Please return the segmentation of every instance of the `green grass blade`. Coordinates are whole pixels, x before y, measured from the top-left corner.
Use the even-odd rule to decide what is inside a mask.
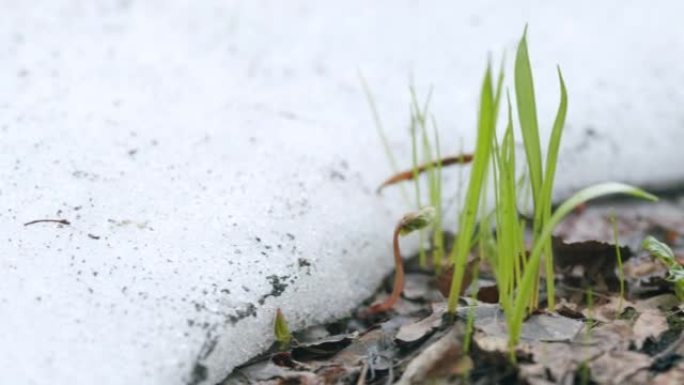
[[[541,254],[545,244],[545,239],[550,238],[555,227],[560,223],[562,219],[579,205],[593,199],[609,195],[619,194],[623,194],[647,200],[656,201],[657,197],[638,188],[625,184],[613,182],[609,182],[588,187],[580,191],[561,204],[553,214],[543,228],[540,235],[535,241],[529,260],[523,273],[522,281],[519,286],[514,308],[514,320],[513,325],[510,331],[510,338],[513,343],[517,342],[520,335],[520,329],[527,310],[529,299],[534,293],[532,292],[539,267]]]
[[[531,66],[528,53],[526,35],[526,29],[519,43],[516,55],[514,74],[516,99],[518,115],[522,134],[532,188],[534,207],[538,207],[542,182],[542,162],[538,123],[537,118],[536,103]],[[535,219],[538,214],[535,212]]]
[[[549,141],[547,152],[546,165],[539,204],[542,205],[541,210],[543,211],[541,220],[543,225],[547,222],[551,214],[551,207],[552,193],[562,134],[565,123],[567,111],[567,92],[560,68],[558,68],[558,75],[560,84],[561,98]],[[552,247],[550,237],[544,249],[545,261],[547,290],[548,298],[548,304],[550,308],[555,308],[555,292]]]
[[[482,194],[482,187],[490,159],[492,143],[492,139],[494,132],[494,113],[496,109],[492,82],[491,68],[488,64],[483,81],[480,102],[476,148],[465,203],[460,217],[458,238],[455,246],[451,253],[450,257],[454,264],[454,272],[448,300],[448,309],[452,314],[455,310],[462,286],[465,266],[467,262],[467,258],[473,235],[473,230],[478,211],[480,198]]]
[[[437,215],[435,219],[433,238],[433,243],[436,251],[433,254],[433,265],[438,273],[441,269],[442,261],[444,254],[444,235],[442,225],[442,170],[440,142],[437,123],[433,115],[431,115],[431,120],[433,128],[435,155],[436,159],[437,159],[436,174],[433,193],[435,202],[434,205],[437,211]]]
[[[611,210],[610,220],[612,225],[613,235],[613,242],[615,247],[615,251],[617,263],[618,274],[620,290],[620,294],[618,306],[618,314],[622,313],[623,302],[625,295],[625,280],[623,264],[621,249],[619,244],[617,220],[616,221],[615,213]]]
[[[378,110],[375,101],[375,99],[363,75],[359,71],[358,75],[374,120],[375,126],[382,143],[386,156],[389,161],[392,173],[395,174],[399,172],[398,164],[392,150]],[[401,185],[400,190],[403,198],[408,206],[411,206],[409,196],[405,186]]]

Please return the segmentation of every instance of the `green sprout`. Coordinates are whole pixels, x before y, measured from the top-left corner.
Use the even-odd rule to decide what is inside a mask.
[[[274,324],[274,333],[275,339],[278,344],[280,349],[283,350],[287,348],[291,343],[293,338],[288,327],[287,322],[280,308],[277,308]]]
[[[680,265],[676,259],[673,252],[666,244],[659,241],[651,236],[647,236],[642,243],[642,247],[650,254],[662,262],[668,269],[668,280],[673,283],[675,294],[680,301],[684,300],[684,266]]]

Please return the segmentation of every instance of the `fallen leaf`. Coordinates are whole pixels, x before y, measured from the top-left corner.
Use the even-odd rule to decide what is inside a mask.
[[[540,341],[569,341],[575,338],[584,325],[581,321],[550,313],[542,313],[532,315],[524,322],[520,336],[521,340]],[[474,323],[475,327],[490,336],[508,337],[507,325],[502,309],[497,305],[480,305],[473,308]],[[469,309],[467,308],[461,308],[457,310],[460,317],[467,318]]]
[[[625,300],[616,295],[604,299],[594,306],[582,310],[582,314],[587,318],[588,318],[605,323],[608,323],[620,318],[627,309],[637,307],[634,303]]]
[[[305,343],[301,343],[292,349],[292,355],[295,360],[302,361],[314,359],[319,359],[329,357],[335,354],[350,345],[355,338],[357,337],[356,334],[344,334],[342,335],[328,336],[315,341]]]
[[[680,306],[680,302],[674,294],[670,293],[666,293],[651,297],[646,299],[635,301],[634,306],[638,311],[642,312],[651,309],[659,309],[663,311],[667,311],[671,310]]]
[[[422,274],[412,273],[407,275],[406,273],[403,294],[403,298],[415,301],[434,302],[440,302],[444,300],[444,298],[440,292],[434,287],[434,283],[435,279],[434,274]]]
[[[639,351],[643,346],[644,342],[649,338],[656,340],[660,337],[660,335],[669,329],[667,321],[664,315],[658,309],[648,309],[640,313],[633,326],[634,334],[633,338],[636,346]]]
[[[620,279],[615,273],[617,262],[617,258],[615,245],[596,241],[588,241],[572,243],[565,243],[559,238],[553,237],[553,245],[554,261],[556,268],[562,275],[568,285],[576,287],[593,287],[595,292],[607,290],[616,291],[620,289]],[[623,262],[631,257],[631,250],[626,247],[620,247],[620,255]]]
[[[382,356],[391,359],[394,355],[394,347],[392,336],[380,328],[369,330],[358,338],[353,340],[351,344],[340,351],[330,359],[332,362],[348,366],[359,366],[363,361],[375,360],[375,357]],[[387,363],[383,362],[377,362],[374,368],[380,370],[387,367]]]
[[[542,366],[546,369],[548,375],[542,377],[542,379],[561,384],[573,384],[576,373],[581,364],[594,359],[604,353],[599,347],[580,343],[554,342],[541,342],[532,344],[532,349],[533,361]]]
[[[431,315],[417,322],[405,325],[400,328],[395,337],[398,342],[407,343],[415,342],[422,339],[430,334],[433,330],[441,325],[446,308],[445,304],[441,304],[433,306],[433,311]]]
[[[438,378],[442,378],[459,375],[465,373],[473,367],[473,363],[468,356],[464,354],[461,343],[463,333],[463,329],[461,325],[457,325],[433,344],[426,348],[415,358],[409,363],[401,378],[397,384],[401,385],[422,384],[431,382]]]
[[[651,358],[644,354],[630,351],[609,351],[589,363],[591,378],[598,383],[612,385],[643,384],[647,382],[648,378],[648,369],[651,364]]]

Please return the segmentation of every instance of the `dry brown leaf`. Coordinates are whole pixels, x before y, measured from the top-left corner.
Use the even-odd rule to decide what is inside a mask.
[[[442,318],[446,310],[445,304],[433,305],[433,313],[429,316],[419,321],[401,326],[395,337],[396,340],[405,343],[415,342],[423,338],[432,332],[436,328],[442,324]]]
[[[458,375],[466,372],[472,368],[473,364],[469,357],[465,355],[462,349],[461,343],[463,332],[461,326],[456,326],[437,341],[425,349],[415,358],[410,362],[398,383],[400,385],[423,384],[435,379]]]
[[[660,335],[669,329],[669,327],[665,316],[657,309],[648,309],[640,313],[633,326],[634,336],[634,341],[637,349],[641,349],[645,341],[649,338],[656,340],[660,337]]]
[[[593,346],[600,347],[603,351],[618,350],[627,350],[633,338],[633,330],[631,325],[629,322],[621,320],[617,320],[610,323],[601,325],[592,329],[589,333],[578,336],[577,341],[586,342]]]
[[[555,342],[553,343],[540,342],[532,344],[533,361],[543,366],[550,373],[550,378],[543,377],[554,383],[569,384],[573,384],[575,374],[581,363],[595,358],[602,354],[602,350],[596,346],[572,343]]]
[[[563,280],[572,287],[591,287],[600,291],[607,290],[616,291],[620,289],[619,278],[616,274],[617,258],[615,245],[608,243],[593,241],[566,243],[559,238],[553,237],[553,243],[554,263],[557,270],[563,274]],[[629,248],[620,246],[620,255],[623,261],[629,260],[632,254]]]
[[[617,202],[611,202],[607,204],[589,204],[584,211],[578,214],[572,214],[558,226],[555,233],[572,242],[578,242],[592,240],[607,242],[614,242],[612,216],[616,219],[620,243],[636,249],[647,234],[662,232],[675,232],[680,234],[684,233],[684,207],[664,200],[656,203],[628,202],[623,203]]]
[[[626,300],[621,300],[619,296],[615,295],[607,298],[606,302],[596,305],[591,308],[586,308],[581,312],[584,316],[604,323],[608,323],[618,319],[623,312],[628,308],[636,308],[635,304]]]
[[[434,287],[435,279],[434,274],[427,274],[407,273],[405,277],[405,283],[402,295],[405,299],[417,301],[418,300],[426,302],[440,302],[444,300],[443,295]]]
[[[644,354],[630,351],[611,351],[602,355],[597,359],[590,362],[589,365],[592,379],[598,383],[612,385],[643,384],[647,382],[648,378],[648,369],[651,364],[651,358]]]
[[[667,311],[680,306],[680,302],[674,294],[670,293],[667,293],[634,302],[634,306],[639,312],[643,312],[650,309],[659,309],[665,311]]]
[[[530,316],[523,324],[520,336],[521,340],[534,341],[572,341],[583,327],[583,322],[551,313],[541,313]],[[473,308],[474,324],[477,329],[490,336],[494,336],[508,338],[507,326],[505,317],[501,309],[498,305],[483,304]],[[471,309],[466,308],[462,308],[458,310],[459,316],[466,317]]]

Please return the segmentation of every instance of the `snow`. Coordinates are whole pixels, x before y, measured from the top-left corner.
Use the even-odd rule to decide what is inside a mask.
[[[497,66],[503,52],[510,59],[525,22],[529,22],[529,39],[543,128],[550,126],[559,95],[554,65],[561,64],[570,95],[568,125],[558,172],[557,198],[596,181],[617,180],[663,189],[684,182],[684,129],[684,68],[680,65],[684,44],[677,16],[684,13],[684,5],[673,0],[654,7],[634,1],[577,2],[555,6],[539,0],[516,4],[395,1],[325,3],[298,1],[48,1],[4,2],[0,18],[0,234],[0,364],[3,381],[16,384],[159,384],[216,383],[236,365],[270,345],[272,318],[280,306],[294,329],[343,315],[371,293],[391,266],[390,247],[392,225],[407,208],[396,187],[378,197],[374,188],[391,173],[360,85],[359,71],[369,83],[401,165],[409,165],[410,145],[406,129],[410,79],[423,97],[434,84],[433,109],[442,131],[442,153],[450,154],[472,147],[478,85],[489,52]],[[66,218],[71,225],[23,223],[42,218]]]

